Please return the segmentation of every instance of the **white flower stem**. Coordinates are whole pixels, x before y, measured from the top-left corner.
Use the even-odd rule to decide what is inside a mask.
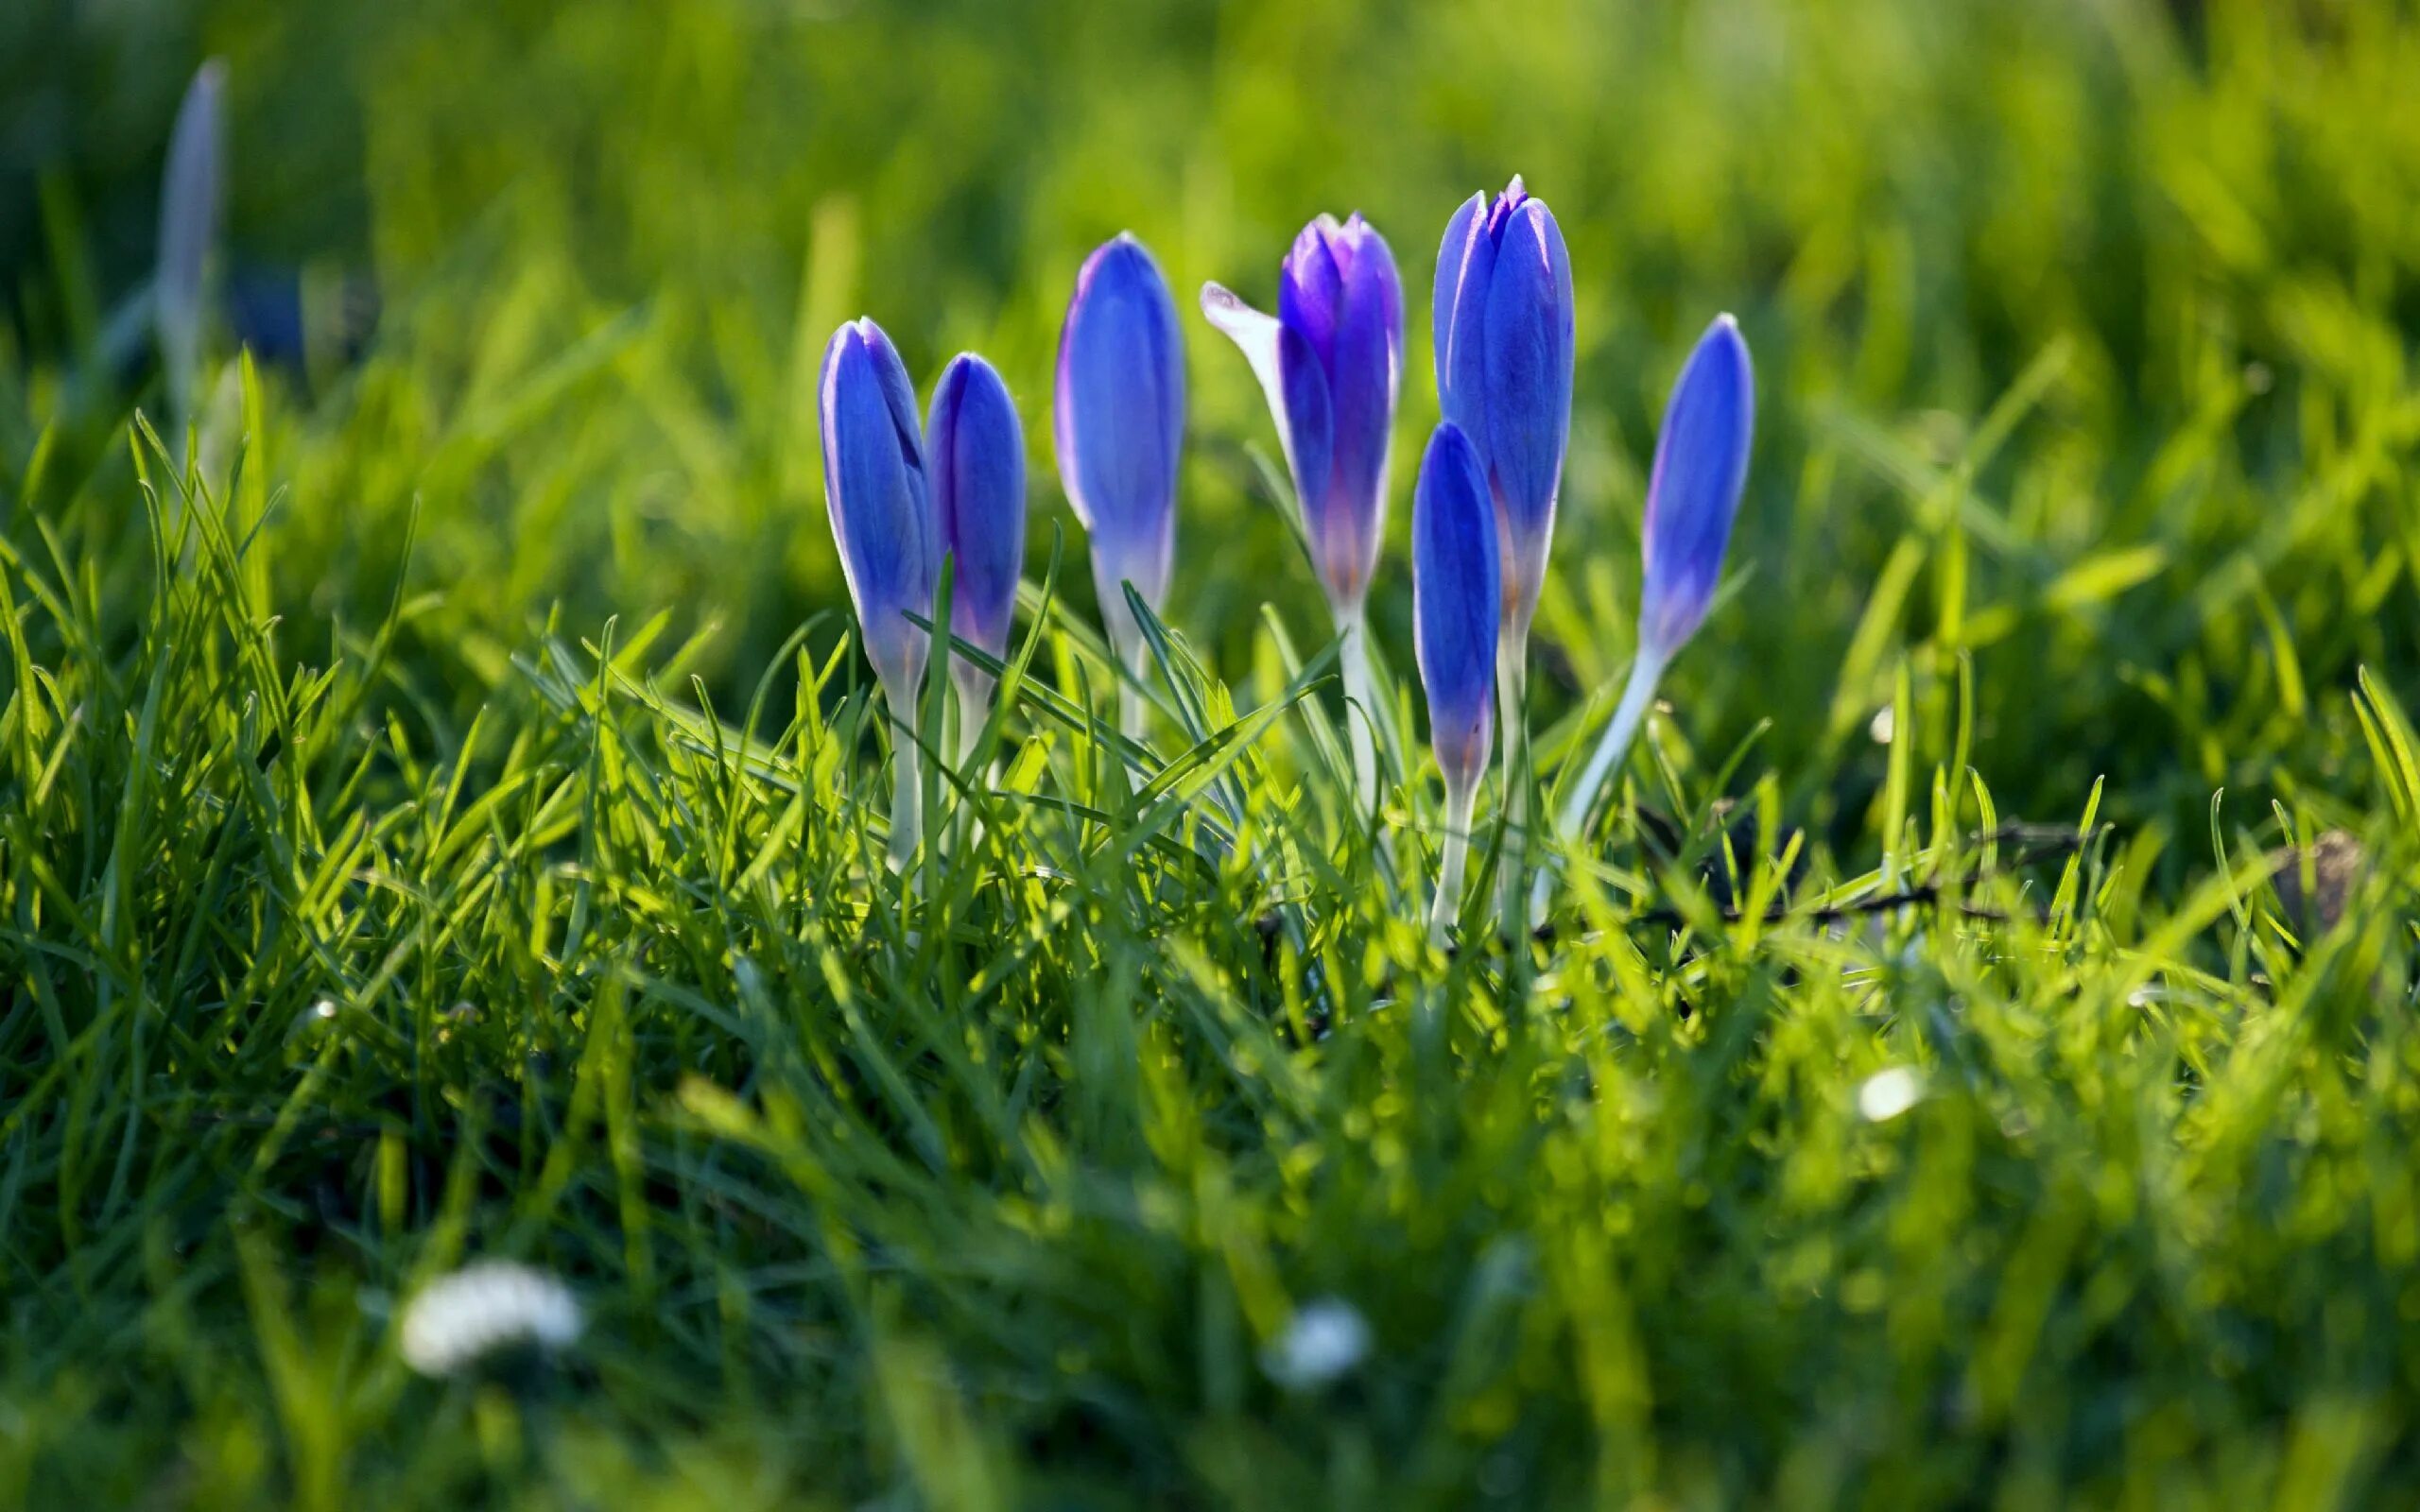
[[[1470,830],[1476,797],[1476,782],[1457,785],[1449,778],[1445,804],[1445,830],[1438,881],[1429,921],[1429,936],[1433,945],[1445,945],[1451,926],[1459,915],[1470,838]]]
[[[1525,626],[1507,634],[1498,650],[1497,700],[1502,731],[1506,836],[1499,877],[1499,902],[1507,929],[1517,937],[1529,933],[1529,916],[1526,908],[1529,845],[1528,814],[1530,781],[1526,702],[1528,634]]]
[[[1576,842],[1601,788],[1628,752],[1642,725],[1667,662],[1665,656],[1643,647],[1634,662],[1625,690],[1614,715],[1577,783],[1567,792],[1557,828],[1565,843]]]
[[[956,765],[971,784],[975,774],[963,771],[975,755],[991,709],[994,681],[991,674],[968,662],[960,662],[952,666],[953,680],[958,698],[959,716]]]
[[[1558,836],[1566,848],[1576,846],[1602,787],[1621,765],[1634,742],[1668,659],[1667,653],[1642,646],[1634,662],[1624,693],[1586,767],[1568,791],[1557,823]],[[1536,880],[1532,900],[1532,914],[1543,911],[1550,886],[1551,873],[1542,869]]]
[[[953,665],[953,682],[957,697],[958,728],[956,764],[960,782],[970,793],[986,781],[986,774],[974,767],[984,726],[990,714],[995,681],[990,673],[962,661]],[[982,833],[976,804],[970,797],[959,799],[958,831],[969,848],[977,842]]]
[[[1374,721],[1378,716],[1368,655],[1365,612],[1359,607],[1337,611],[1340,639],[1340,659],[1354,770],[1357,806],[1366,814],[1375,802],[1378,783]]]
[[[919,750],[911,736],[903,733],[893,747],[894,795],[890,825],[889,860],[893,872],[906,872],[922,837],[921,786]]]

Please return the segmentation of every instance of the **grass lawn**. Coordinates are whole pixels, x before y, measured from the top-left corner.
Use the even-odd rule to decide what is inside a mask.
[[[38,1508],[2341,1508],[2420,1502],[2420,11],[2406,0],[1754,0],[1751,3],[949,0],[33,4],[0,20],[0,1506]],[[1538,779],[1550,792],[1583,761],[1634,650],[1642,510],[1662,404],[1698,331],[1729,309],[1756,353],[1758,430],[1725,580],[1536,938],[1492,927],[1504,774],[1486,783],[1460,950],[1426,940],[1443,804],[1412,661],[1409,490],[1429,427],[1432,249],[1457,203],[1519,170],[1560,218],[1577,280],[1577,402],[1530,690]],[[1028,570],[1003,710],[971,765],[926,765],[931,834],[908,877],[884,866],[892,747],[953,748],[941,700],[890,721],[858,646],[824,508],[815,382],[825,337],[865,312],[895,337],[922,396],[957,351],[987,353],[1024,409],[1032,480]],[[1355,810],[1331,634],[1251,370],[1191,305],[1206,279],[1267,307],[1295,228],[1357,207],[1393,244],[1410,323],[1372,639],[1392,742],[1376,816]],[[1192,389],[1174,576],[1139,746],[1116,735],[1116,674],[1049,439],[1053,356],[1077,266],[1121,228],[1150,243],[1179,294]],[[219,321],[185,429],[142,321],[168,122],[206,57],[226,60],[225,275],[259,307]],[[398,1344],[408,1300],[482,1258],[560,1277],[585,1316],[576,1344],[424,1375]]]

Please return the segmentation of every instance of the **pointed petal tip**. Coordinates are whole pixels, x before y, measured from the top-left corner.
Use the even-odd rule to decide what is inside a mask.
[[[1736,319],[1729,312],[1718,316],[1709,325],[1700,342],[1702,348],[1720,352],[1746,374],[1752,364],[1749,346]]]

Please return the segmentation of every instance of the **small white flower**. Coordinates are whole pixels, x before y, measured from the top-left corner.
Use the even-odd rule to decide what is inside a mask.
[[[1924,1086],[1920,1073],[1910,1067],[1893,1066],[1875,1074],[1861,1084],[1857,1094],[1859,1112],[1868,1122],[1882,1123],[1896,1118],[1913,1107],[1923,1097]]]
[[[1297,1310],[1281,1335],[1263,1349],[1261,1364],[1272,1380],[1288,1390],[1307,1390],[1326,1385],[1354,1368],[1367,1355],[1372,1343],[1369,1326],[1356,1308],[1341,1299],[1330,1297],[1312,1300]]]
[[[581,1310],[568,1287],[548,1274],[510,1262],[482,1260],[435,1280],[414,1297],[403,1314],[398,1349],[406,1363],[424,1375],[454,1374],[500,1348],[528,1343],[551,1351],[575,1344],[583,1329]]]
[[[1873,715],[1868,728],[1869,736],[1876,744],[1888,746],[1893,742],[1895,732],[1895,708],[1892,705],[1884,705]]]

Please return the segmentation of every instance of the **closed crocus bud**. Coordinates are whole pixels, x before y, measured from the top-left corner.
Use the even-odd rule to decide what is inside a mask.
[[[1639,632],[1641,654],[1662,662],[1679,650],[1702,623],[1717,583],[1744,486],[1753,437],[1754,402],[1751,355],[1733,318],[1723,314],[1703,334],[1679,377],[1664,417],[1647,499],[1642,542],[1643,578]]]
[[[1572,278],[1559,226],[1543,201],[1530,198],[1517,175],[1494,201],[1476,194],[1453,216],[1441,246],[1433,300],[1435,362],[1442,414],[1463,430],[1480,453],[1499,524],[1507,622],[1515,648],[1525,642],[1545,573],[1569,428],[1575,353]]]
[[[1131,581],[1147,606],[1157,611],[1165,594],[1173,545],[1175,494],[1184,420],[1184,355],[1173,300],[1155,262],[1132,233],[1123,233],[1093,252],[1080,270],[1063,331],[1056,381],[1055,435],[1059,470],[1072,506],[1090,535],[1097,586],[1109,633],[1129,667],[1138,666],[1145,647],[1120,586]],[[1130,702],[1129,723],[1139,718],[1139,705]]]
[[[1435,430],[1425,455],[1415,489],[1412,529],[1416,656],[1429,708],[1432,747],[1444,780],[1446,831],[1439,887],[1431,918],[1432,936],[1442,939],[1458,905],[1474,799],[1491,754],[1495,719],[1494,690],[1501,613],[1501,577],[1495,520],[1478,453],[1460,428],[1448,421]]]
[[[1000,659],[1006,656],[1025,547],[1026,485],[1023,430],[1011,398],[997,372],[978,355],[961,354],[948,364],[933,394],[925,435],[932,498],[941,548],[953,559],[951,628],[956,635]],[[971,741],[988,703],[993,675],[962,659],[954,659],[952,671],[961,694],[961,737]]]
[[[912,705],[927,657],[926,634],[907,617],[931,613],[938,560],[927,475],[911,387],[903,364],[888,337],[869,318],[842,325],[827,346],[821,375],[822,442],[829,516],[868,654],[900,716],[912,721]]]
[[[206,315],[210,307],[225,177],[224,62],[214,59],[202,65],[188,87],[172,128],[162,188],[153,310],[171,411],[180,431],[194,419]]]
[[[1642,539],[1643,576],[1637,649],[1621,700],[1587,765],[1568,790],[1557,826],[1566,844],[1578,844],[1599,792],[1627,756],[1666,666],[1702,624],[1714,592],[1744,486],[1754,429],[1753,370],[1747,347],[1732,317],[1723,314],[1709,326],[1685,366],[1668,404],[1649,488]],[[1543,907],[1548,879],[1541,874],[1533,905]]]
[[[907,616],[932,613],[939,553],[913,393],[904,366],[886,335],[869,318],[842,325],[827,345],[821,383],[821,436],[830,519],[865,645],[896,721],[912,728],[928,653],[926,633]],[[894,744],[894,799],[890,831],[890,858],[894,869],[906,869],[921,838],[922,816],[916,744],[904,737]]]
[[[1341,224],[1322,215],[1303,230],[1281,266],[1279,312],[1275,318],[1252,309],[1217,284],[1204,285],[1201,303],[1206,317],[1243,349],[1268,396],[1296,488],[1314,567],[1340,619],[1361,611],[1383,532],[1388,451],[1400,384],[1403,329],[1400,282],[1386,241],[1357,214]]]

